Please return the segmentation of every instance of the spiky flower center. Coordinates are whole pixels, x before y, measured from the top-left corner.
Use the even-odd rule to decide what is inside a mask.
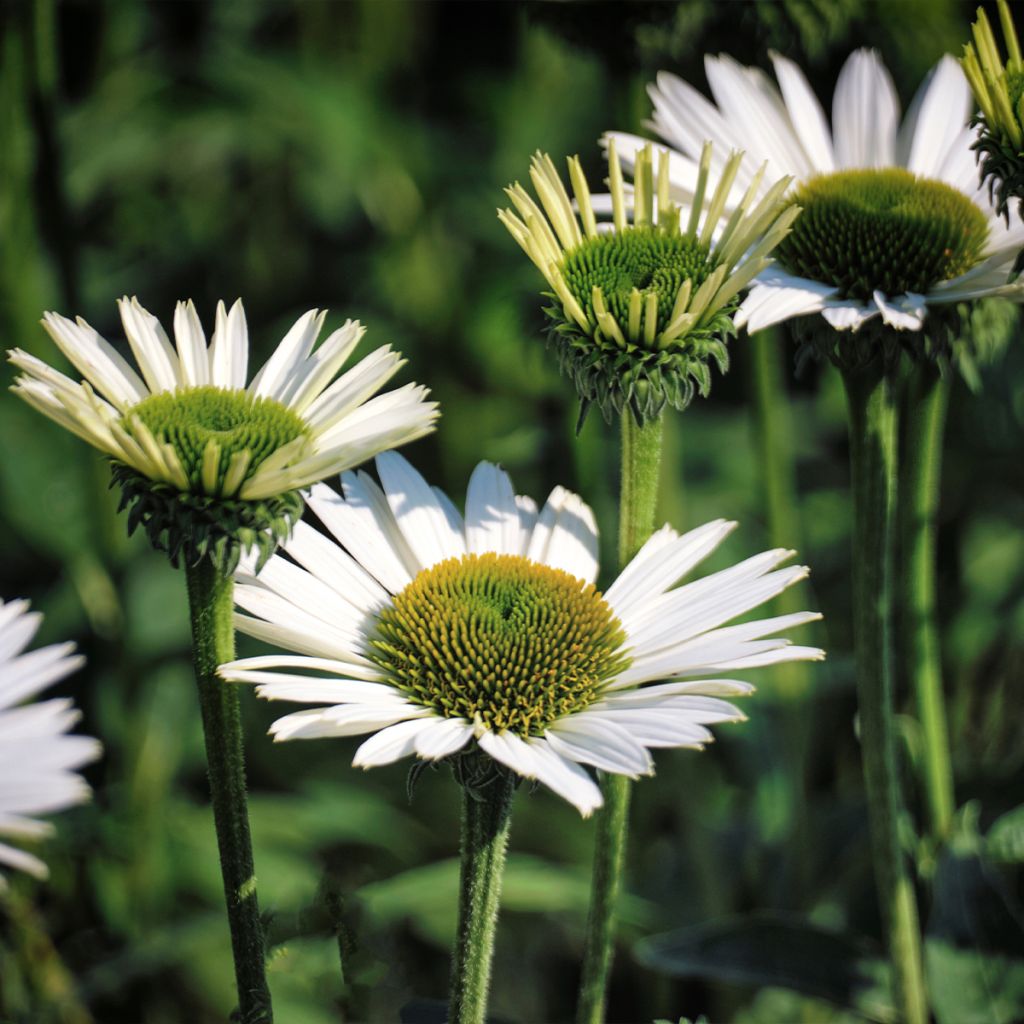
[[[661,332],[669,325],[680,288],[689,280],[694,293],[716,267],[708,247],[694,238],[656,226],[640,226],[586,239],[565,254],[560,269],[570,291],[594,323],[596,318],[593,302],[593,289],[600,287],[606,308],[621,326],[628,323],[633,290],[638,289],[644,301],[650,293],[656,294],[658,305],[657,332]]]
[[[877,289],[889,297],[909,292],[926,294],[934,285],[962,274],[980,262],[989,232],[983,212],[958,190],[940,181],[918,177],[901,168],[843,171],[810,179],[797,190],[792,201],[803,208],[790,233],[779,245],[775,254],[786,269],[797,275],[837,286],[842,297],[868,301]]]
[[[391,682],[417,702],[445,717],[462,717],[498,732],[511,731],[521,736],[536,735],[558,719],[584,709],[598,697],[604,683],[628,665],[624,629],[596,588],[568,574],[522,557],[489,553],[449,559],[419,573],[380,616],[369,654]]]
[[[306,424],[300,417],[275,399],[255,397],[246,392],[209,386],[202,386],[151,395],[125,413],[127,426],[136,415],[157,440],[171,444],[191,485],[201,487],[207,450],[212,440],[219,451],[216,476],[221,480],[227,473],[233,456],[249,452],[249,461],[242,479],[248,479],[263,461],[284,445],[309,432]]]

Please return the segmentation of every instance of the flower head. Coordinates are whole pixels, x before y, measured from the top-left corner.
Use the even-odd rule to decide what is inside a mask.
[[[22,371],[12,389],[37,409],[111,457],[125,504],[131,505],[130,530],[141,522],[157,546],[192,563],[209,554],[231,571],[242,549],[257,546],[266,557],[302,513],[299,489],[367,459],[383,449],[406,443],[433,430],[437,405],[425,401],[426,389],[414,384],[371,398],[404,365],[400,355],[385,345],[334,380],[365,331],[357,321],[348,321],[313,351],[326,314],[312,309],[298,320],[247,386],[249,345],[245,312],[239,299],[229,311],[219,302],[210,347],[192,302],[177,303],[173,347],[157,319],[132,298],[119,301],[122,323],[139,372],[82,319],[73,321],[47,312],[42,325],[85,380],[76,382],[23,350],[10,352],[11,362]]]
[[[36,839],[51,834],[52,826],[37,818],[87,800],[91,791],[76,769],[98,757],[101,749],[98,741],[81,735],[66,735],[80,717],[69,699],[62,698],[22,705],[25,701],[78,668],[84,659],[74,654],[74,644],[65,643],[22,654],[39,627],[41,615],[28,612],[27,601],[0,602],[0,836],[17,839]],[[45,878],[47,867],[38,857],[0,842],[0,863]],[[0,889],[5,883],[0,873]]]
[[[671,200],[668,157],[663,152],[656,170],[650,145],[636,153],[634,193],[628,198],[614,144],[609,147],[612,222],[599,222],[578,157],[567,161],[576,209],[550,157],[539,152],[532,160],[531,177],[540,205],[518,183],[505,190],[515,209],[499,210],[499,217],[548,282],[553,305],[546,310],[562,367],[572,378],[582,401],[582,415],[595,401],[608,419],[628,406],[640,422],[658,414],[666,402],[681,410],[698,390],[705,396],[710,388],[710,360],[724,369],[727,364],[726,338],[734,331],[733,320],[741,290],[770,263],[767,255],[786,234],[798,210],[783,208],[788,180],[764,183],[764,166],[754,174],[751,186],[728,217],[724,208],[742,161],[742,153],[733,152],[713,182],[711,146],[702,152],[694,186],[696,195],[687,211]]]
[[[988,183],[990,197],[1001,215],[1008,218],[1010,198],[1020,201],[1024,196],[1024,64],[1016,31],[1006,0],[998,0],[999,13],[1008,54],[1005,64],[999,52],[999,47],[985,11],[979,7],[976,21],[972,27],[974,41],[965,45],[961,63],[981,113],[977,120],[980,131],[974,146],[980,155],[982,181]]]
[[[474,747],[522,777],[539,780],[587,814],[600,805],[602,795],[583,765],[635,777],[653,772],[650,748],[703,746],[712,739],[706,725],[744,718],[724,697],[744,696],[752,686],[728,677],[732,672],[783,661],[821,658],[823,653],[772,635],[820,617],[806,612],[726,626],[807,575],[805,567],[778,568],[793,552],[775,549],[678,588],[676,584],[719,545],[735,524],[717,520],[681,536],[666,525],[652,537],[604,594],[597,590],[597,530],[591,510],[575,495],[558,486],[540,511],[530,498],[515,495],[509,476],[491,464],[481,462],[470,479],[464,516],[395,452],[377,457],[380,487],[365,472],[343,474],[343,497],[324,485],[314,486],[308,503],[335,540],[304,523],[257,575],[248,566],[236,576],[237,628],[293,653],[241,659],[219,669],[228,681],[255,683],[263,698],[320,705],[282,717],[271,728],[277,741],[372,734],[357,750],[353,764],[366,768],[413,756],[427,762],[454,757]]]
[[[671,195],[681,197],[691,192],[697,162],[706,138],[725,148],[742,139],[750,155],[769,160],[770,174],[790,174],[796,181],[790,198],[804,209],[793,230],[776,250],[777,263],[758,277],[735,319],[753,331],[790,318],[820,313],[833,329],[855,332],[871,320],[895,331],[921,331],[930,313],[952,312],[958,303],[997,294],[1024,301],[1024,284],[1010,282],[1012,266],[1024,239],[1024,230],[1005,226],[978,182],[971,146],[976,134],[969,124],[971,92],[955,59],[943,58],[920,88],[901,127],[898,100],[888,72],[875,52],[861,49],[848,58],[836,85],[831,126],[798,66],[776,53],[773,58],[778,88],[757,68],[745,68],[726,56],[706,59],[707,75],[717,106],[676,76],[662,73],[650,91],[655,106],[652,126],[676,151],[670,155]],[[634,152],[644,141],[613,132],[608,139],[622,152]],[[750,177],[741,170],[729,209]]]

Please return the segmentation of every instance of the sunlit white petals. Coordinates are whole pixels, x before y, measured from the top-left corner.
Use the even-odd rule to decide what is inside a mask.
[[[87,800],[91,791],[77,770],[100,755],[100,744],[90,737],[67,734],[81,717],[70,699],[59,698],[28,704],[22,703],[79,668],[85,659],[74,654],[73,644],[59,644],[24,653],[40,625],[41,615],[29,612],[27,601],[0,602],[0,836],[7,839],[36,840],[52,833],[52,825],[37,818]],[[46,865],[38,856],[0,842],[0,864],[44,878],[47,873]],[[0,872],[0,890],[6,885]]]
[[[374,397],[403,364],[402,357],[387,346],[376,350],[331,384],[364,332],[358,322],[349,321],[316,349],[326,313],[310,309],[292,327],[246,388],[250,336],[242,303],[218,304],[210,346],[192,301],[176,305],[173,345],[157,319],[134,298],[122,298],[118,303],[125,335],[139,372],[83,320],[73,322],[54,313],[44,314],[43,326],[85,381],[74,381],[19,349],[9,356],[20,372],[12,389],[41,412],[112,458],[151,480],[168,483],[178,489],[254,501],[297,490],[363,462],[383,450],[405,444],[432,431],[437,415],[436,404],[427,401],[427,389],[412,384]],[[188,476],[174,446],[174,438],[154,437],[134,408],[154,395],[211,387],[278,402],[300,419],[305,431],[252,464],[255,468]]]
[[[767,159],[774,175],[792,175],[795,188],[818,175],[847,170],[899,167],[921,177],[950,184],[969,198],[987,219],[990,233],[979,264],[986,267],[982,282],[977,267],[954,279],[935,283],[924,295],[874,293],[869,300],[843,299],[832,284],[789,275],[776,265],[760,271],[734,320],[752,333],[795,317],[820,315],[837,331],[855,332],[874,319],[898,331],[920,331],[925,325],[929,306],[999,295],[1024,303],[1024,288],[1011,281],[1013,262],[1023,243],[1012,235],[1020,226],[998,218],[990,195],[980,186],[973,146],[979,131],[968,124],[973,108],[970,87],[957,60],[945,55],[924,80],[900,124],[900,106],[891,77],[876,51],[858,50],[850,55],[838,77],[833,95],[831,128],[802,71],[789,59],[772,53],[777,88],[758,68],[744,68],[728,57],[707,57],[705,64],[714,103],[680,78],[662,71],[649,89],[653,104],[652,129],[675,150],[669,160],[672,197],[689,197],[704,144],[710,140],[718,154],[740,147],[748,153],[750,168]],[[616,138],[623,165],[629,167],[643,139],[609,131],[604,139]],[[744,167],[729,198],[728,209],[739,203],[738,188],[748,185]],[[760,187],[763,192],[773,177],[770,173]],[[605,198],[594,196],[595,208]]]
[[[658,529],[609,588],[602,602],[621,624],[609,670],[580,705],[526,727],[488,724],[495,712],[474,704],[472,712],[459,713],[452,688],[432,700],[425,678],[411,686],[380,657],[380,637],[392,636],[377,625],[412,581],[436,569],[438,559],[466,566],[487,555],[517,558],[573,575],[581,587],[597,576],[597,531],[590,508],[575,494],[557,487],[539,513],[533,500],[516,494],[505,471],[484,462],[471,475],[463,515],[442,491],[430,486],[401,456],[391,453],[377,457],[380,486],[366,473],[344,475],[344,496],[320,485],[309,501],[338,544],[307,527],[300,528],[257,576],[251,559],[238,574],[238,604],[252,614],[238,616],[239,629],[291,652],[238,660],[219,669],[226,682],[252,684],[263,699],[322,705],[285,716],[271,729],[276,741],[373,734],[358,747],[353,764],[367,768],[411,757],[429,761],[447,758],[472,745],[521,777],[539,782],[587,815],[601,805],[601,794],[588,768],[635,777],[653,772],[652,748],[701,748],[713,738],[708,726],[742,721],[745,715],[728,700],[752,693],[752,684],[723,674],[735,669],[824,656],[817,648],[793,645],[779,634],[819,619],[816,612],[798,612],[728,625],[806,576],[804,566],[778,567],[793,553],[782,549],[762,553],[695,581],[678,585],[734,529],[735,523],[716,520],[681,536],[669,526]],[[476,629],[467,629],[465,642],[472,644]]]

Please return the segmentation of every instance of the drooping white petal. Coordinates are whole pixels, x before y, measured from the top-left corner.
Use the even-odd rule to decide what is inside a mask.
[[[881,313],[879,307],[874,303],[869,305],[860,303],[855,300],[842,301],[838,300],[830,300],[822,311],[823,316],[835,330],[849,330],[855,332],[866,322]]]
[[[434,716],[408,721],[403,721],[382,730],[371,737],[358,748],[352,762],[354,767],[367,768],[389,764],[408,756],[414,752],[418,735],[430,726],[438,719]]]

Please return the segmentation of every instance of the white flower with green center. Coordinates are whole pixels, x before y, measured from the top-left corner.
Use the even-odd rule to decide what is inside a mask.
[[[1024,241],[1024,229],[1004,225],[979,182],[971,147],[977,134],[969,125],[971,91],[955,59],[943,58],[919,90],[901,127],[898,100],[889,74],[874,51],[852,53],[838,79],[833,104],[832,129],[799,67],[780,55],[772,55],[779,88],[758,68],[745,68],[726,56],[706,59],[707,76],[717,107],[677,76],[662,72],[650,92],[655,105],[651,127],[677,151],[670,155],[671,196],[680,200],[694,191],[698,159],[708,138],[720,150],[742,143],[750,155],[769,161],[769,175],[789,174],[797,181],[790,198],[803,209],[792,232],[776,250],[777,263],[756,280],[735,319],[754,331],[793,317],[820,314],[837,330],[855,330],[878,316],[888,328],[916,332],[924,326],[929,307],[943,307],[996,294],[1024,302],[1024,284],[1009,281],[1014,260]],[[621,153],[633,154],[647,143],[633,136],[610,132],[606,140]],[[741,169],[726,209],[731,208],[750,181],[749,171]]]
[[[805,567],[778,568],[793,552],[775,549],[683,586],[675,585],[718,546],[736,524],[717,520],[681,536],[667,526],[656,532],[605,593],[598,592],[597,530],[590,508],[559,486],[539,512],[532,499],[516,495],[506,473],[482,462],[470,478],[464,519],[445,495],[429,485],[399,454],[387,452],[376,459],[382,488],[364,472],[343,474],[343,497],[324,485],[314,486],[308,503],[337,543],[303,523],[258,574],[241,570],[236,578],[237,628],[291,652],[238,660],[219,669],[225,680],[256,684],[263,698],[321,705],[280,718],[271,729],[277,741],[374,733],[358,748],[353,764],[367,768],[411,756],[427,762],[454,756],[474,746],[521,776],[541,781],[587,815],[601,804],[601,792],[583,765],[635,777],[653,772],[650,748],[701,747],[712,739],[707,725],[744,718],[724,697],[744,696],[751,684],[719,675],[785,661],[822,658],[823,652],[772,635],[820,617],[809,611],[726,626],[807,576]]]
[[[712,154],[710,146],[703,151],[695,182],[696,196],[685,211],[670,198],[669,162],[663,153],[656,174],[650,146],[636,153],[634,195],[627,195],[614,145],[609,148],[612,221],[599,223],[578,157],[567,161],[576,208],[549,156],[539,153],[533,158],[530,174],[540,205],[518,183],[505,190],[515,209],[499,210],[499,217],[548,282],[553,305],[546,310],[562,367],[572,378],[582,401],[582,414],[595,401],[609,420],[628,406],[640,422],[657,415],[666,402],[682,410],[696,393],[708,394],[712,359],[724,370],[727,364],[726,339],[734,332],[733,321],[741,290],[771,262],[768,255],[786,234],[797,212],[782,200],[789,180],[766,182],[764,166],[753,174],[751,185],[733,210],[726,212],[726,203],[742,163],[743,153],[733,152],[716,175],[711,174]]]
[[[67,734],[81,716],[69,699],[61,698],[32,703],[23,703],[80,667],[84,659],[74,654],[73,643],[54,645],[23,654],[39,627],[42,616],[28,611],[27,601],[0,602],[0,837],[33,841],[52,834],[52,826],[39,818],[88,800],[91,791],[77,770],[100,755],[100,743],[86,736]],[[34,855],[0,841],[0,864],[46,878],[46,864]],[[0,873],[0,889],[6,884]]]
[[[965,46],[961,63],[981,112],[978,118],[979,136],[973,147],[980,153],[981,180],[989,186],[999,214],[1008,217],[1010,199],[1017,199],[1020,214],[1020,201],[1024,196],[1024,66],[1019,41],[1008,4],[1003,0],[999,0],[998,8],[1008,56],[1004,63],[989,20],[984,10],[979,8],[976,23],[972,26],[973,42]]]
[[[229,311],[219,302],[214,333],[209,347],[192,301],[176,305],[173,346],[157,319],[132,298],[119,301],[122,323],[139,371],[84,321],[47,313],[42,323],[61,351],[85,379],[77,382],[18,348],[9,354],[20,373],[12,390],[36,408],[110,457],[132,513],[131,529],[141,520],[156,545],[193,563],[205,554],[263,544],[263,549],[286,534],[303,507],[297,492],[328,476],[366,460],[382,450],[409,442],[433,430],[438,408],[426,400],[427,389],[413,384],[373,397],[404,363],[388,345],[377,350],[337,377],[365,330],[351,319],[315,348],[326,314],[312,309],[299,319],[248,384],[249,337],[243,305],[238,300]]]

